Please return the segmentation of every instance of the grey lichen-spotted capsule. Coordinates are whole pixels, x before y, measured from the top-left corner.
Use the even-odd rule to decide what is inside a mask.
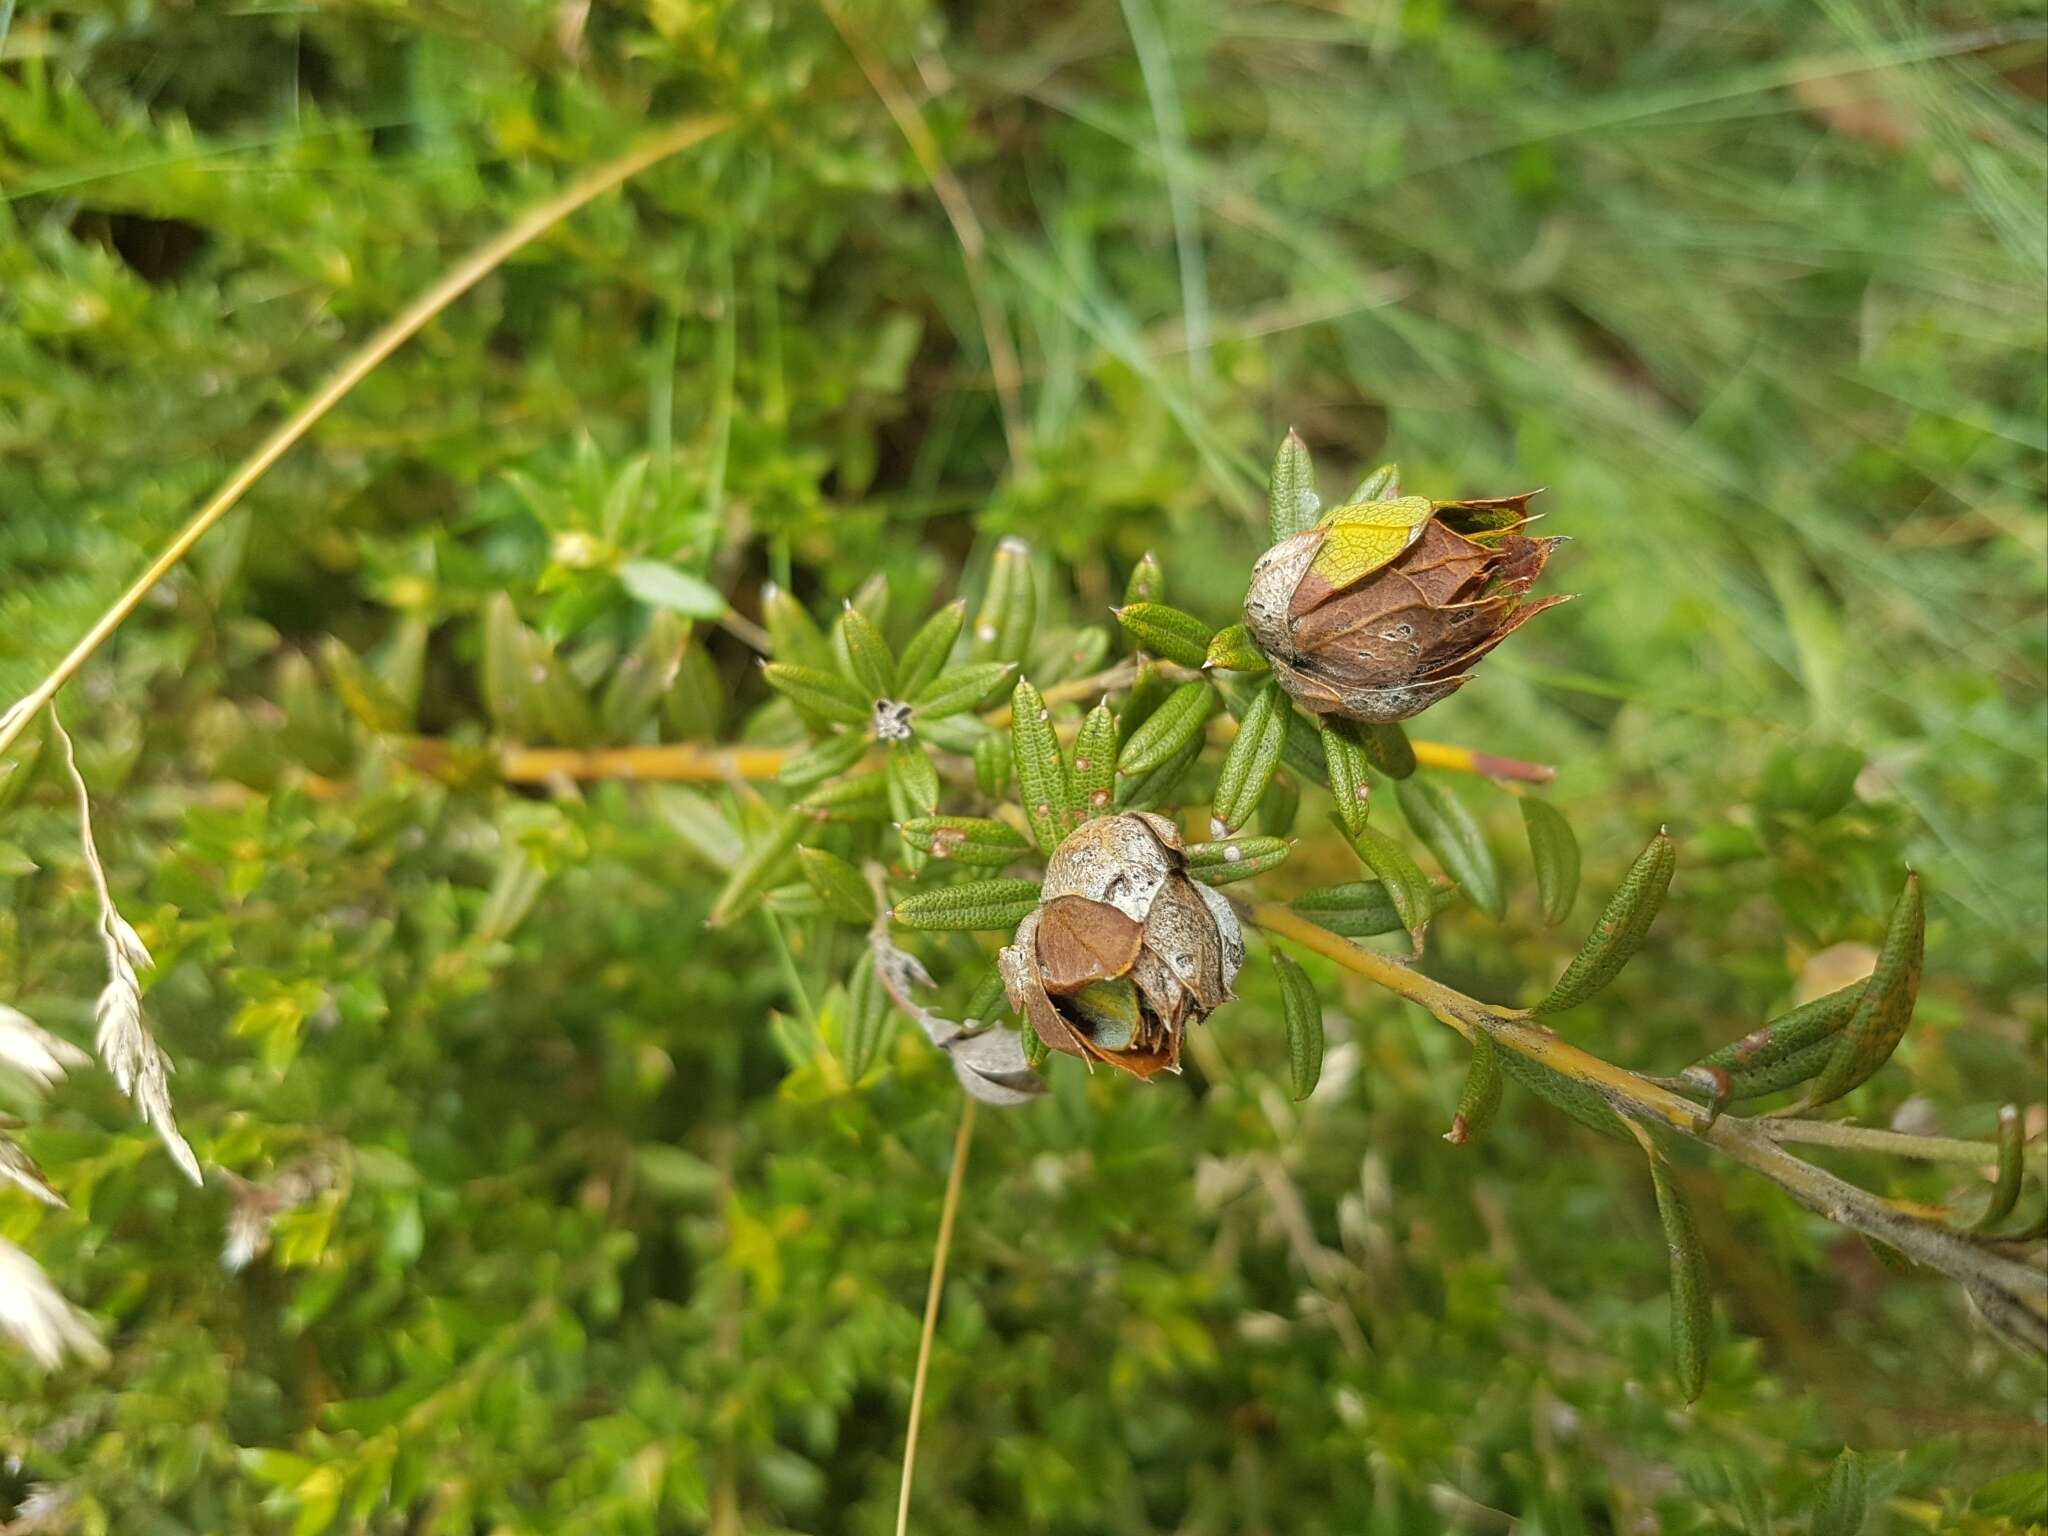
[[[1177,1069],[1184,1030],[1228,1001],[1246,953],[1239,921],[1226,897],[1188,878],[1179,831],[1169,819],[1149,813],[1132,813],[1087,821],[1062,842],[1049,862],[1041,906],[1026,918],[998,959],[1009,1000],[1050,1048],[1116,1067],[1141,1078]]]

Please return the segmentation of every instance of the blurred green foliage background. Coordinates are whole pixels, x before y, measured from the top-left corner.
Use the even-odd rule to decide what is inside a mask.
[[[788,1044],[848,961],[759,916],[713,931],[702,810],[736,793],[608,784],[559,795],[422,775],[345,705],[352,658],[400,687],[407,729],[482,745],[481,613],[502,591],[596,699],[650,622],[629,561],[706,579],[750,617],[771,579],[824,615],[881,570],[899,643],[936,599],[977,590],[999,536],[1032,542],[1048,628],[1098,626],[1143,551],[1160,551],[1178,602],[1224,623],[1261,542],[1263,463],[1292,424],[1338,489],[1385,457],[1424,495],[1548,490],[1553,586],[1581,596],[1515,641],[1418,733],[1554,763],[1597,891],[1663,821],[1682,837],[1679,883],[1645,954],[1573,1031],[1591,1049],[1663,1072],[1744,1031],[1880,931],[1904,860],[1930,887],[1929,980],[1899,1062],[1850,1101],[1863,1116],[1982,1137],[2001,1099],[2041,1102],[2048,852],[2043,816],[2048,33],[2031,3],[1100,0],[1032,7],[736,0],[364,0],[235,6],[36,0],[0,8],[0,339],[0,701],[29,688],[237,458],[347,350],[480,238],[653,126],[714,109],[737,124],[545,236],[374,375],[274,472],[66,696],[117,894],[162,963],[149,1001],[200,1158],[255,1182],[315,1170],[247,1269],[218,1263],[233,1189],[186,1187],[110,1085],[86,1072],[48,1099],[0,1082],[69,1211],[0,1195],[0,1228],[106,1325],[111,1363],[44,1373],[0,1355],[0,1522],[40,1483],[67,1499],[57,1531],[181,1532],[872,1532],[890,1529],[921,1297],[959,1093],[913,1029],[859,1094]],[[1521,1097],[1478,1147],[1442,1143],[1461,1069],[1448,1031],[1320,971],[1333,1014],[1325,1088],[1295,1108],[1269,981],[1208,1026],[1227,1070],[1148,1088],[1057,1069],[1049,1101],[981,1119],[933,1369],[914,1529],[935,1532],[1804,1532],[1819,1479],[1845,1443],[1866,1454],[1876,1531],[2019,1531],[2047,1518],[2041,1371],[2000,1349],[1939,1281],[1889,1278],[1859,1245],[1750,1181],[1686,1167],[1719,1288],[1714,1385],[1687,1411],[1664,1369],[1664,1257],[1641,1163]],[[0,997],[84,1042],[99,981],[91,895],[61,779],[44,771],[0,815]],[[704,623],[679,684],[637,739],[776,738],[744,639]],[[1430,963],[1479,994],[1528,1002],[1564,959],[1524,873],[1505,923],[1446,917]],[[1977,1172],[1834,1162],[1917,1200],[1979,1199]],[[1512,849],[1516,808],[1485,796],[1489,826]],[[1307,842],[1302,879],[1347,876]],[[609,740],[605,714],[551,734]]]

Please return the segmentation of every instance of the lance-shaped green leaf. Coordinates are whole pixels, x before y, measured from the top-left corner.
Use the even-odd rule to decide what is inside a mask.
[[[935,612],[906,645],[897,667],[896,686],[902,696],[913,698],[942,672],[965,623],[966,605],[965,600],[956,600]]]
[[[801,810],[791,809],[778,813],[773,821],[749,842],[738,863],[734,866],[709,915],[708,926],[718,927],[752,907],[769,887],[777,883],[808,819]]]
[[[1504,1046],[1499,1051],[1499,1063],[1506,1077],[1587,1128],[1616,1139],[1626,1139],[1629,1133],[1619,1116],[1599,1093],[1580,1081],[1563,1075]]]
[[[1669,1259],[1671,1300],[1671,1330],[1674,1370],[1685,1402],[1695,1402],[1705,1387],[1711,1337],[1711,1320],[1704,1254],[1692,1217],[1665,1161],[1652,1144],[1646,1149]]]
[[[774,657],[779,661],[820,670],[830,670],[835,660],[831,645],[802,604],[776,583],[770,582],[762,588],[762,616],[771,640]]]
[[[1293,712],[1290,698],[1277,681],[1270,681],[1262,687],[1240,720],[1240,727],[1221,768],[1213,800],[1213,812],[1228,830],[1236,830],[1251,819],[1279,767],[1287,731],[1287,716]]]
[[[1270,664],[1252,641],[1246,625],[1238,623],[1217,632],[1210,641],[1201,662],[1204,669],[1248,673],[1262,673],[1270,670]]]
[[[382,735],[398,733],[410,727],[410,717],[395,695],[376,674],[372,672],[352,650],[335,637],[327,636],[316,647],[316,655],[336,694],[350,714],[367,730]]]
[[[992,800],[1000,800],[1006,795],[1013,772],[1013,752],[1011,736],[1006,733],[991,733],[977,741],[973,754],[977,786],[983,795]]]
[[[1412,941],[1419,950],[1423,933],[1436,910],[1432,883],[1405,849],[1388,835],[1369,825],[1352,834],[1337,817],[1332,819],[1370,871],[1380,880]]]
[[[1627,873],[1591,933],[1556,984],[1535,1010],[1538,1014],[1558,1013],[1584,1002],[1608,985],[1636,952],[1662,904],[1675,868],[1675,846],[1666,832],[1661,829]]]
[[[887,572],[878,569],[865,579],[850,599],[851,606],[859,610],[878,628],[886,624],[892,597]]]
[[[1346,501],[1346,505],[1393,500],[1400,497],[1400,478],[1398,465],[1390,463],[1378,467],[1367,474],[1357,485]]]
[[[1580,850],[1567,819],[1547,802],[1527,795],[1519,800],[1545,922],[1553,927],[1563,921],[1575,901],[1580,878]]]
[[[666,562],[648,559],[627,562],[618,572],[621,585],[635,599],[651,607],[695,619],[716,620],[724,615],[728,606],[720,590],[701,576]]]
[[[1051,1054],[1051,1049],[1032,1025],[1027,1025],[1020,1030],[1020,1043],[1027,1066],[1034,1072],[1042,1072]]]
[[[1272,957],[1278,981],[1289,1055],[1292,1098],[1298,1102],[1309,1098],[1319,1079],[1324,1056],[1325,1042],[1321,1005],[1310,979],[1297,963],[1275,947]]]
[[[712,740],[718,736],[727,705],[728,688],[702,647],[686,646],[661,702],[661,711],[670,731],[678,740]]]
[[[1832,1053],[1835,1038],[1849,1021],[1862,994],[1864,984],[1859,982],[1790,1010],[1747,1035],[1720,1048],[1682,1072],[1682,1081],[1710,1096],[1716,1115],[1725,1103],[1765,1096],[1810,1080],[1823,1069]]]
[[[968,996],[961,1018],[963,1028],[981,1029],[998,1023],[1009,1014],[1006,989],[999,965],[989,965]]]
[[[1355,835],[1364,829],[1368,819],[1370,798],[1369,759],[1355,723],[1332,716],[1324,716],[1319,724],[1330,789],[1337,813],[1347,833]]]
[[[1214,632],[1211,626],[1194,615],[1162,603],[1137,601],[1114,611],[1118,623],[1137,646],[1150,654],[1186,667],[1203,667]]]
[[[1288,710],[1286,714],[1287,733],[1282,752],[1283,766],[1302,781],[1329,788],[1330,780],[1320,729],[1297,710]]]
[[[1140,774],[1168,760],[1192,742],[1198,741],[1217,702],[1216,692],[1206,681],[1192,681],[1179,685],[1139,728],[1126,740],[1118,757],[1117,772],[1125,777]]]
[[[936,770],[921,745],[912,740],[899,740],[888,743],[885,767],[891,816],[900,822],[930,815],[936,809],[940,789]]]
[[[1271,836],[1250,836],[1190,844],[1185,848],[1186,871],[1191,878],[1214,888],[1263,873],[1284,861],[1292,846],[1285,838]]]
[[[1860,1536],[1867,1522],[1869,1501],[1866,1473],[1861,1461],[1853,1451],[1844,1448],[1822,1482],[1815,1501],[1809,1536]]]
[[[833,915],[815,889],[806,881],[799,880],[771,887],[763,896],[762,905],[776,916],[800,921],[825,918]]]
[[[797,851],[800,868],[806,881],[817,893],[827,911],[843,921],[860,926],[870,923],[874,917],[875,903],[872,889],[856,868],[846,860],[822,848],[799,847]]]
[[[906,843],[936,860],[949,861],[964,865],[999,868],[1016,861],[1031,851],[1031,842],[1008,824],[993,819],[967,816],[926,816],[905,821],[898,829]]]
[[[1924,954],[1924,904],[1917,874],[1909,872],[1905,887],[1893,911],[1875,969],[1867,982],[1853,1014],[1834,1044],[1832,1056],[1804,1100],[1808,1107],[1828,1103],[1862,1084],[1888,1061],[1908,1026],[1916,1001]]]
[[[639,641],[628,650],[612,670],[598,704],[605,740],[614,742],[632,741],[654,716],[679,673],[690,634],[690,624],[665,609],[652,613],[647,629]]]
[[[1119,776],[1115,785],[1114,805],[1117,812],[1161,809],[1167,805],[1184,779],[1200,758],[1205,742],[1199,734],[1167,760],[1135,776]]]
[[[805,794],[798,806],[815,821],[882,823],[893,819],[890,810],[887,777],[882,771],[871,771],[828,781]]]
[[[833,644],[842,674],[855,683],[870,700],[894,697],[896,686],[896,660],[885,638],[865,613],[848,601],[834,629]]]
[[[1014,664],[1003,662],[969,663],[943,672],[911,698],[914,722],[928,722],[976,708],[1009,679],[1015,670]]]
[[[825,719],[848,725],[865,726],[870,719],[871,701],[861,688],[836,672],[791,663],[773,662],[762,665],[763,680],[793,701],[799,707]]]
[[[1166,600],[1166,583],[1163,568],[1152,551],[1147,551],[1141,558],[1128,579],[1125,591],[1125,604],[1145,602],[1162,603]]]
[[[1398,780],[1405,779],[1415,772],[1417,762],[1412,746],[1402,725],[1396,722],[1375,724],[1362,724],[1359,728],[1359,738],[1369,762],[1385,776]]]
[[[1396,780],[1396,795],[1408,824],[1445,870],[1465,891],[1474,904],[1497,920],[1505,916],[1505,895],[1499,866],[1478,821],[1447,787],[1429,779]]]
[[[1069,772],[1048,711],[1037,689],[1027,680],[1019,680],[1012,695],[1011,746],[1020,802],[1041,852],[1050,856],[1074,825],[1068,810],[1072,802]]]
[[[1404,922],[1385,886],[1379,879],[1348,883],[1311,890],[1294,899],[1289,905],[1295,913],[1338,935],[1351,938],[1371,937],[1403,930]],[[1454,886],[1430,886],[1432,918],[1457,901],[1460,894]]]
[[[1118,724],[1114,714],[1105,702],[1098,704],[1084,719],[1074,742],[1070,782],[1072,808],[1077,818],[1083,820],[1110,813],[1113,808],[1118,740]]]
[[[1297,783],[1290,774],[1282,773],[1277,775],[1260,805],[1257,820],[1258,831],[1268,835],[1284,838],[1293,831],[1300,807],[1300,793]]]
[[[1492,1122],[1502,1096],[1504,1078],[1500,1064],[1500,1052],[1489,1035],[1479,1031],[1473,1036],[1471,1058],[1450,1129],[1443,1138],[1453,1145],[1465,1145],[1485,1132]]]
[[[917,737],[936,749],[970,757],[981,741],[995,732],[976,714],[963,712],[932,718],[917,719],[913,710],[913,723]]]
[[[1315,525],[1322,504],[1315,488],[1314,470],[1307,445],[1291,428],[1278,451],[1269,479],[1268,506],[1270,541],[1276,544]]]
[[[1998,1151],[1996,1181],[1985,1209],[1974,1224],[1973,1230],[1984,1232],[1993,1229],[2009,1217],[2019,1199],[2023,1176],[2024,1129],[2017,1106],[2007,1104],[2000,1109],[1998,1123]]]
[[[530,655],[529,636],[509,596],[499,591],[487,603],[484,611],[481,689],[488,714],[499,732],[518,740],[533,740],[541,734],[541,717]]]
[[[833,734],[785,760],[778,772],[778,781],[792,788],[806,788],[849,770],[864,757],[870,745],[868,738],[858,731],[846,731]]]
[[[895,904],[890,915],[896,924],[909,929],[966,931],[1014,929],[1039,904],[1040,882],[1013,878],[993,878],[960,882],[916,892]]]
[[[1023,664],[1029,648],[1036,615],[1036,594],[1027,545],[1020,539],[1009,537],[1000,541],[992,559],[987,586],[970,638],[969,658],[976,662],[1001,661]]]
[[[878,1061],[891,1031],[891,1000],[876,974],[873,951],[864,947],[848,984],[846,1013],[839,1034],[839,1059],[848,1084],[858,1084]]]

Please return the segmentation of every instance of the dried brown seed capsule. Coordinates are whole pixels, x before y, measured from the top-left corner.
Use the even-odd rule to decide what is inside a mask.
[[[1131,813],[1085,822],[1060,844],[1049,861],[1041,906],[1023,920],[998,962],[1012,1006],[1026,1016],[1046,1046],[1143,1077],[1177,1069],[1184,1029],[1226,1002],[1245,957],[1241,928],[1227,898],[1188,877],[1179,831],[1169,819],[1148,813]]]
[[[1274,544],[1255,565],[1243,610],[1246,628],[1287,691],[1309,711],[1379,724],[1408,719],[1453,693],[1488,652],[1537,612],[1568,599],[1561,595],[1523,602],[1559,539],[1526,537],[1528,495],[1486,500],[1434,502],[1412,497],[1334,508],[1315,527]]]

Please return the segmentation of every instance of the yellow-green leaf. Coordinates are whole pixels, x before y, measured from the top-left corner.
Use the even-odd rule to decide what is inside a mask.
[[[1047,709],[1037,689],[1027,680],[1020,680],[1013,691],[1011,733],[1012,754],[1021,805],[1041,852],[1050,856],[1074,825],[1070,811],[1072,800],[1068,769]]]
[[[1269,478],[1268,505],[1270,539],[1276,544],[1313,526],[1320,506],[1311,458],[1305,442],[1290,428],[1277,454]]]
[[[1337,824],[1368,868],[1382,882],[1412,941],[1419,948],[1423,932],[1436,909],[1432,884],[1411,856],[1388,835],[1369,825],[1352,834],[1338,819]]]
[[[1017,861],[1032,850],[1029,840],[1006,823],[987,818],[964,816],[927,816],[904,821],[898,828],[906,843],[934,859],[972,866],[1001,867]]]
[[[1194,615],[1159,602],[1135,602],[1114,611],[1118,623],[1137,646],[1157,657],[1189,667],[1203,667],[1214,633],[1212,627]]]
[[[876,909],[872,889],[856,868],[846,860],[822,848],[798,847],[797,854],[803,876],[831,914],[852,925],[863,926],[872,921]]]
[[[896,903],[891,912],[892,921],[909,929],[967,931],[1012,929],[1039,904],[1040,882],[1013,878],[996,878],[961,882],[917,892]]]
[[[800,707],[826,719],[849,725],[865,726],[871,717],[871,700],[859,687],[836,672],[792,663],[774,662],[762,666],[763,680],[784,694]]]
[[[1705,1387],[1711,1336],[1711,1315],[1703,1250],[1690,1213],[1660,1152],[1648,1147],[1648,1158],[1670,1264],[1671,1326],[1674,1370],[1686,1402],[1696,1401]]]
[[[1909,872],[1903,892],[1894,908],[1876,966],[1823,1071],[1807,1097],[1808,1106],[1828,1103],[1862,1084],[1889,1060],[1910,1022],[1917,996],[1924,954],[1924,904],[1917,874]]]
[[[1265,872],[1284,861],[1292,847],[1288,840],[1274,836],[1251,836],[1189,844],[1185,850],[1186,870],[1190,878],[1210,886],[1221,886]]]
[[[1271,952],[1279,984],[1283,1020],[1288,1044],[1292,1098],[1297,1101],[1308,1099],[1319,1079],[1324,1055],[1325,1043],[1321,1005],[1310,979],[1298,964],[1276,948]]]
[[[1504,1080],[1500,1065],[1500,1052],[1488,1035],[1480,1031],[1473,1036],[1472,1055],[1451,1126],[1444,1139],[1454,1145],[1465,1145],[1484,1133],[1492,1121],[1501,1100]]]
[[[1077,819],[1083,820],[1110,813],[1113,808],[1119,723],[1105,701],[1096,705],[1084,719],[1074,742],[1070,779],[1071,807]]]
[[[1133,569],[1126,585],[1124,601],[1128,604],[1144,602],[1163,603],[1166,598],[1166,582],[1162,566],[1152,551],[1147,551]]]
[[[1312,567],[1335,589],[1344,588],[1393,561],[1418,539],[1434,508],[1427,498],[1407,497],[1389,501],[1359,503],[1333,508],[1319,522],[1326,532]]]
[[[1318,722],[1330,789],[1337,813],[1348,834],[1355,835],[1365,828],[1369,815],[1371,785],[1367,771],[1368,756],[1355,723],[1332,716],[1322,716]]]
[[[1560,1012],[1584,1002],[1608,985],[1636,952],[1660,908],[1675,868],[1675,844],[1661,828],[1627,873],[1591,933],[1556,984],[1535,1010],[1539,1014]]]
[[[1449,788],[1428,778],[1396,780],[1396,796],[1410,827],[1475,905],[1498,921],[1505,915],[1505,894],[1497,861],[1478,821]]]
[[[1196,680],[1179,685],[1125,743],[1118,758],[1117,771],[1121,776],[1135,776],[1161,764],[1198,739],[1216,706],[1217,695],[1208,682]]]
[[[1546,801],[1524,795],[1519,801],[1530,848],[1545,922],[1554,927],[1568,915],[1577,895],[1580,876],[1580,851],[1575,837],[1565,817]]]
[[[1262,673],[1270,670],[1270,664],[1251,638],[1247,626],[1240,622],[1217,632],[1210,641],[1200,664],[1206,669],[1252,673]]]
[[[1007,537],[1001,540],[992,558],[987,585],[970,639],[969,659],[976,662],[1001,661],[1022,664],[1028,651],[1036,616],[1036,594],[1028,547],[1022,539]]]
[[[853,681],[870,700],[895,697],[896,661],[887,641],[866,614],[849,602],[845,606],[834,630],[834,648],[842,673]]]
[[[1213,797],[1213,813],[1227,830],[1235,831],[1250,820],[1278,768],[1286,738],[1287,716],[1292,710],[1291,698],[1276,680],[1265,683],[1241,717],[1240,728],[1224,760]]]
[[[896,686],[903,697],[913,698],[942,672],[965,623],[966,605],[965,600],[956,600],[935,612],[905,646],[897,668]]]

